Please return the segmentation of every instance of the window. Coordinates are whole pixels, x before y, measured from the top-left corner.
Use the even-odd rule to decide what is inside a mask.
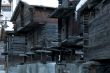
[[[11,11],[11,6],[2,6],[1,10],[2,8],[2,11]]]

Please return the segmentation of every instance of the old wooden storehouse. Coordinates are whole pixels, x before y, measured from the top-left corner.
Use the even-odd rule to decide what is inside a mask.
[[[95,71],[95,73],[108,73],[110,72],[109,67],[110,69],[109,63],[110,65],[110,50],[109,46],[110,41],[108,40],[110,40],[109,36],[110,36],[109,32],[110,28],[109,24],[110,22],[109,23],[110,14],[109,16],[110,9],[109,11],[110,7],[110,1],[108,0],[88,0],[78,11],[79,19],[81,20],[79,20],[81,24],[83,29],[84,43],[84,51],[86,60],[99,62],[101,64],[93,67],[91,68],[92,72]]]
[[[44,61],[51,61],[52,59],[52,49],[56,47],[58,47],[58,32],[57,27],[58,29],[57,20],[58,19],[48,18],[48,15],[55,10],[55,8],[42,6],[29,5],[21,1],[18,4],[12,17],[11,20],[14,24],[14,31],[16,35],[20,35],[25,37],[25,54],[24,52],[25,56],[25,62],[32,62],[41,61],[39,60]]]
[[[95,0],[93,0],[86,2],[85,5],[84,4],[80,10],[79,8],[80,19],[80,23],[81,21],[84,31],[83,29],[84,33],[83,32],[84,36],[86,32],[89,35],[87,36],[86,34],[86,37],[88,37],[88,41],[85,41],[85,48],[86,56],[88,60],[108,59],[109,58],[108,54],[109,56],[109,48],[106,47],[109,45],[109,38],[106,38],[110,35],[108,34],[109,30],[109,22],[107,22],[109,18],[107,11],[109,5],[109,1],[106,0],[98,2],[96,1],[95,3]],[[106,15],[107,13],[107,17]]]
[[[58,26],[59,42],[59,46],[61,51],[62,49],[61,59],[64,61],[70,62],[74,61],[75,58],[78,60],[82,59],[83,52],[82,49],[83,47],[82,42],[83,44],[82,39],[83,39],[81,35],[80,28],[80,26],[77,21],[75,17],[75,13],[76,5],[78,4],[79,0],[59,0],[59,7],[49,16],[53,18],[58,18]]]

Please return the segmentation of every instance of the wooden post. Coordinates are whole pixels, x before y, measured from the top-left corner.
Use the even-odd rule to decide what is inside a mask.
[[[6,69],[6,73],[8,73],[8,55],[6,55],[6,59],[5,63],[6,61],[6,67],[5,65]]]

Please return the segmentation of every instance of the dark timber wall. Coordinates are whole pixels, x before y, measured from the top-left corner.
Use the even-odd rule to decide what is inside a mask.
[[[106,0],[103,2],[98,3],[94,8],[95,10],[95,17],[91,19],[90,18],[89,25],[89,46],[87,50],[86,48],[86,55],[87,59],[109,59],[110,57],[110,1],[108,0]]]

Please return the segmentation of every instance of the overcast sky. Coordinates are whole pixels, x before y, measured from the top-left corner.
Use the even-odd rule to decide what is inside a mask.
[[[46,6],[57,7],[58,5],[58,0],[21,0],[24,1],[30,4],[37,5],[42,5]]]

